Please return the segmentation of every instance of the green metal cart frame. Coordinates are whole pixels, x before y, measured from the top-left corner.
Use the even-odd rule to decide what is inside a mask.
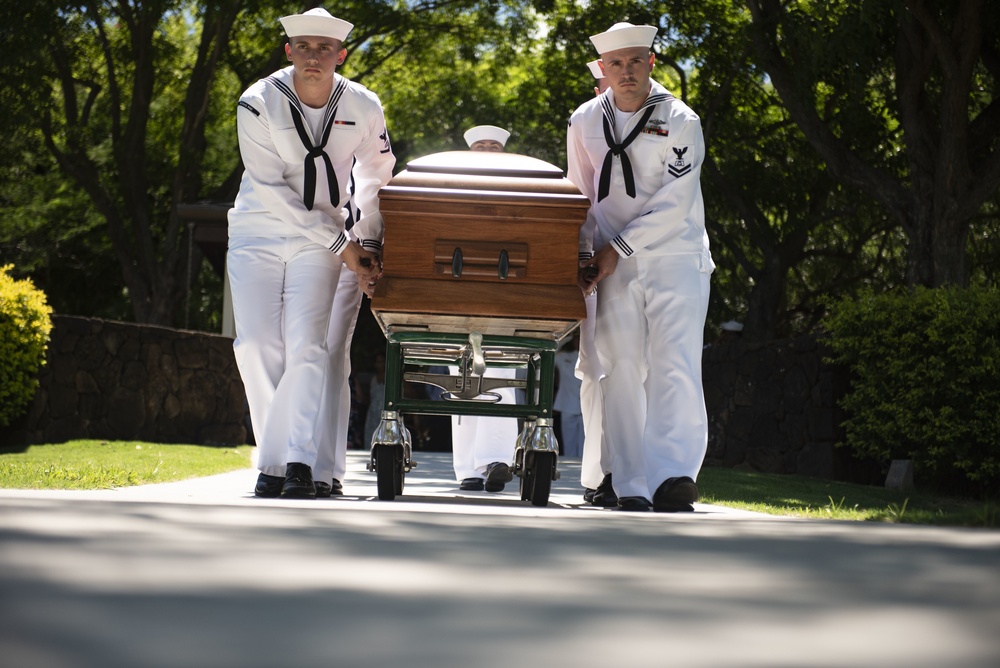
[[[487,335],[474,331],[467,334],[424,331],[396,331],[391,326],[384,329],[387,341],[384,407],[380,423],[373,436],[368,470],[376,473],[379,500],[391,500],[402,494],[405,474],[418,465],[412,458],[411,437],[403,421],[404,414],[470,415],[520,418],[524,423],[516,439],[513,472],[520,480],[520,498],[536,506],[547,506],[553,480],[559,477],[556,463],[559,447],[553,429],[553,403],[556,351],[572,328],[550,338]],[[406,382],[430,384],[443,390],[442,399],[413,399],[403,396]],[[501,404],[495,389],[510,387],[524,390],[525,402],[516,404]],[[523,371],[523,378],[497,378],[486,375],[490,368],[514,368]],[[432,366],[458,367],[458,375],[431,373],[425,369]]]

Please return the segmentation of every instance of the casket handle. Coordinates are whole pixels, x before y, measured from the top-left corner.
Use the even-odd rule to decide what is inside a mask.
[[[463,259],[462,252],[460,247],[456,247],[452,256],[452,275],[456,278],[460,278],[463,270]]]
[[[504,249],[500,252],[498,264],[498,276],[501,280],[505,280],[508,276],[509,270],[509,256],[507,250]]]

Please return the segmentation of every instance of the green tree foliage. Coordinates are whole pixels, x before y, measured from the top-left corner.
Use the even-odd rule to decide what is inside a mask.
[[[189,229],[177,216],[177,204],[214,194],[233,167],[230,146],[208,141],[218,127],[232,122],[220,107],[209,102],[236,94],[231,82],[215,77],[242,2],[219,2],[198,4],[179,1],[67,3],[56,0],[44,0],[15,8],[13,3],[4,3],[5,44],[11,45],[12,57],[0,65],[0,76],[11,85],[8,120],[39,136],[55,167],[48,175],[65,183],[62,191],[86,198],[89,220],[73,227],[92,225],[95,214],[103,223],[135,320],[171,325],[176,321],[189,285],[188,260],[201,260],[189,253]],[[39,160],[39,165],[50,170],[52,165]]]
[[[754,64],[749,13],[727,1],[692,3],[672,2],[667,14],[671,32],[679,36],[671,43],[695,73],[688,87],[694,107],[702,117],[710,152],[703,176],[708,222],[717,263],[722,267],[713,281],[713,309],[718,319],[734,317],[744,321],[743,338],[761,340],[815,330],[824,312],[823,295],[848,291],[861,285],[890,286],[900,281],[905,257],[893,224],[869,197],[837,181],[787,112],[764,71]]]
[[[710,234],[719,266],[714,279],[710,322],[740,318],[752,339],[789,335],[814,329],[823,312],[822,297],[870,285],[880,290],[901,283],[922,261],[921,229],[944,217],[967,226],[968,269],[977,284],[994,282],[999,258],[996,184],[984,199],[996,171],[995,37],[996,3],[865,2],[783,3],[726,0],[580,3],[563,0],[349,0],[334,9],[355,23],[342,73],[377,92],[384,104],[400,170],[413,156],[465,147],[461,133],[473,124],[492,123],[511,129],[510,148],[565,167],[565,120],[574,109],[593,95],[594,82],[584,63],[596,57],[588,37],[621,20],[659,25],[655,77],[702,115],[709,151],[704,177]],[[232,201],[242,170],[235,137],[233,101],[252,81],[285,65],[279,16],[322,3],[155,0],[151,2],[39,2],[0,5],[0,32],[9,55],[0,65],[5,151],[0,152],[0,254],[46,289],[57,310],[178,325],[190,311],[199,326],[216,326],[221,280],[205,266],[176,207],[195,200]],[[925,93],[903,99],[900,40],[936,36],[929,17],[952,30],[946,43],[954,45],[969,29],[966,11],[978,10],[982,28],[968,96],[966,136],[953,143],[956,111],[941,111],[953,91],[938,65],[948,50],[935,41],[925,68],[905,72]],[[952,168],[966,154],[971,168]]]
[[[349,10],[356,27],[348,41],[349,54],[341,73],[375,91],[383,103],[400,169],[408,159],[444,150],[466,150],[463,132],[474,125],[491,124],[511,130],[508,149],[553,161],[563,153],[562,145],[550,136],[538,143],[537,119],[548,109],[538,109],[544,84],[537,81],[535,70],[539,37],[537,3],[518,0],[503,2],[473,2],[466,0],[427,0],[404,3],[358,3]]]
[[[20,416],[31,401],[38,386],[37,372],[45,362],[45,352],[51,330],[51,309],[46,302],[45,295],[28,280],[16,280],[10,276],[11,265],[0,266],[0,427],[4,427]]]
[[[967,254],[970,230],[978,213],[1000,188],[1000,96],[996,95],[1000,68],[1000,4],[983,0],[932,1],[928,0],[805,2],[787,3],[780,0],[746,0],[752,17],[756,60],[768,74],[793,119],[839,181],[868,194],[883,206],[908,237],[909,281],[920,285],[967,284],[969,273]]]
[[[827,322],[835,361],[848,366],[852,376],[851,389],[841,403],[848,413],[845,444],[861,455],[871,457],[886,464],[895,459],[913,459],[917,476],[944,491],[969,483],[978,491],[995,490],[1000,478],[1000,393],[1000,328],[1000,291],[949,286],[935,289],[925,288],[877,295],[869,290],[856,299],[845,298],[836,303]]]

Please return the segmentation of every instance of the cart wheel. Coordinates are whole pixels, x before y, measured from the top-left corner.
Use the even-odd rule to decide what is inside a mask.
[[[524,469],[519,479],[520,492],[521,500],[531,501],[530,484],[531,479],[527,469]]]
[[[379,500],[394,500],[397,494],[401,494],[403,487],[403,474],[402,447],[388,444],[376,444],[375,449],[375,462],[378,496]]]
[[[519,479],[519,487],[521,500],[531,501],[531,491],[529,482],[530,480],[525,458],[525,449],[520,447],[515,452],[515,471]]]
[[[524,474],[521,480],[521,494],[522,500],[529,500],[532,505],[541,507],[547,505],[549,497],[556,464],[556,453],[549,451],[526,451],[525,456],[525,465]]]

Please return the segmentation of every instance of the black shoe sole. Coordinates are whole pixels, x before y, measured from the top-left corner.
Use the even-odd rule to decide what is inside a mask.
[[[618,501],[618,510],[626,512],[648,512],[650,509],[650,503],[645,497],[621,497]]]
[[[699,499],[699,493],[696,483],[688,477],[684,477],[676,479],[668,479],[657,489],[653,499],[653,511],[658,512],[694,512],[693,503]]]
[[[278,498],[281,494],[285,479],[283,477],[271,476],[261,473],[258,478],[254,491],[254,496],[260,498]]]
[[[318,498],[314,487],[311,489],[303,486],[293,485],[287,485],[282,489],[281,498],[290,499],[313,499]]]
[[[470,479],[466,479],[461,482],[458,488],[463,491],[484,491],[485,486],[483,481],[479,479],[473,479],[478,482],[470,482]]]
[[[490,468],[487,473],[484,483],[484,487],[485,491],[493,493],[503,491],[506,483],[512,481],[513,477],[509,467],[505,464],[500,464]]]

